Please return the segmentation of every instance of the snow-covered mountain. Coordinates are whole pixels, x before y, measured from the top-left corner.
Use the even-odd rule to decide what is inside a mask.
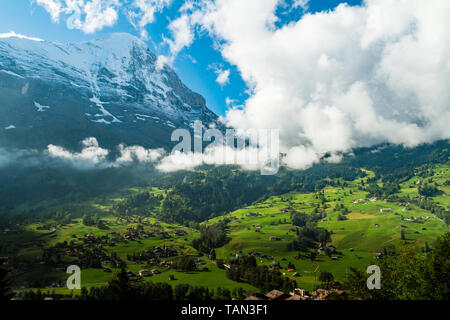
[[[169,66],[158,67],[157,59],[144,42],[128,34],[113,34],[109,38],[77,44],[64,44],[13,37],[0,39],[0,145],[42,148],[50,143],[68,146],[72,146],[87,137],[94,136],[102,143],[111,146],[121,143],[132,144],[139,144],[149,147],[167,146],[170,142],[170,135],[174,128],[190,127],[194,120],[202,120],[204,124],[217,123],[217,116],[206,107],[205,99],[184,85],[173,70]]]

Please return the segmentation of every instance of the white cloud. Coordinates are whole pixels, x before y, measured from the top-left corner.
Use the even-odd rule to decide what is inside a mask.
[[[61,16],[67,17],[66,24],[69,29],[79,29],[88,34],[93,33],[107,27],[113,26],[118,21],[118,11],[122,4],[119,0],[37,0],[32,0],[37,4],[43,7],[50,15],[53,22],[58,23]]]
[[[168,57],[161,55],[157,57],[156,65],[156,69],[158,70],[162,70],[164,67],[164,66],[169,64],[170,62]]]
[[[24,35],[15,33],[17,32],[11,31],[7,33],[0,33],[0,38],[19,38],[24,39],[41,42],[45,40],[42,39],[33,37],[31,37]]]
[[[134,0],[131,7],[131,10],[128,11],[128,16],[131,22],[134,26],[140,30],[141,37],[144,39],[148,39],[148,33],[145,29],[147,25],[152,24],[155,20],[155,14],[158,12],[162,12],[164,8],[169,7],[173,0]]]
[[[204,0],[201,7],[190,11],[191,31],[196,25],[208,32],[227,61],[238,68],[251,93],[243,108],[233,108],[228,111],[226,118],[229,125],[244,129],[253,128],[269,128],[280,129],[282,151],[287,152],[286,163],[293,168],[303,168],[316,162],[325,154],[332,154],[330,161],[337,161],[341,152],[349,152],[352,148],[386,142],[412,146],[440,139],[450,138],[450,90],[450,21],[447,16],[450,11],[450,2],[446,0],[423,1],[419,0],[367,0],[360,6],[339,5],[335,10],[304,15],[300,20],[277,28],[276,8],[283,0]],[[306,7],[308,1],[296,1],[297,5]]]
[[[83,149],[78,153],[71,152],[64,148],[59,146],[51,145],[47,146],[47,153],[49,157],[62,159],[67,161],[76,167],[84,169],[109,166],[107,163],[106,159],[110,151],[99,147],[97,139],[92,137],[84,139],[82,142]]]
[[[216,78],[216,82],[222,87],[229,83],[230,69],[225,69],[223,64],[221,63],[213,63],[208,66],[208,69],[212,69],[217,76]]]
[[[236,102],[237,104],[238,100],[234,99],[229,98],[231,97],[226,97],[225,102],[227,107],[233,107]]]
[[[156,166],[157,169],[163,172],[170,172],[182,170],[192,170],[202,165],[215,165],[219,166],[224,165],[237,165],[246,170],[260,170],[268,163],[271,158],[270,150],[263,148],[249,147],[240,149],[227,146],[210,146],[205,149],[203,153],[185,152],[176,151],[162,158]]]
[[[193,25],[190,20],[190,16],[186,14],[182,14],[180,17],[170,22],[168,29],[171,33],[172,39],[164,38],[164,42],[169,45],[170,55],[166,58],[167,62],[172,63],[176,57],[183,48],[188,47],[193,43],[195,34],[194,33]]]
[[[43,7],[51,16],[53,22],[59,22],[59,20],[60,16],[63,11],[63,6],[60,0],[32,0],[35,2],[39,5]]]
[[[127,147],[123,145],[119,145],[120,156],[116,160],[117,163],[130,163],[134,162],[143,163],[154,162],[163,156],[164,152],[165,153],[163,149],[146,149],[141,146],[133,146]]]
[[[66,20],[66,24],[69,29],[79,29],[88,34],[94,33],[104,28],[115,25],[118,20],[122,7],[127,6],[126,12],[130,21],[139,32],[142,38],[147,39],[148,35],[145,27],[155,21],[155,14],[171,4],[172,0],[135,0],[131,3],[115,0],[33,0],[34,3],[43,7],[50,15],[53,22],[58,23],[62,15]]]
[[[294,2],[292,6],[292,8],[296,8],[300,7],[301,8],[305,11],[309,9],[309,4],[310,0],[294,0]]]
[[[108,159],[110,151],[100,147],[97,139],[93,137],[85,138],[81,143],[83,149],[79,152],[74,152],[66,149],[60,146],[52,145],[48,145],[47,149],[45,153],[48,157],[62,160],[79,169],[98,169],[115,167],[133,164],[134,163],[150,163],[157,162],[160,158],[164,156],[165,151],[162,149],[147,149],[141,146],[126,146],[122,144],[118,146],[119,155],[114,159]]]
[[[83,10],[85,17],[84,23],[80,21],[81,29],[86,33],[93,33],[104,28],[105,27],[114,25],[118,19],[118,14],[117,9],[120,5],[119,1],[113,0],[109,1],[101,0],[94,0],[85,4]]]
[[[216,74],[218,75],[216,79],[216,82],[223,86],[229,83],[230,70],[228,69],[226,70],[217,70]]]

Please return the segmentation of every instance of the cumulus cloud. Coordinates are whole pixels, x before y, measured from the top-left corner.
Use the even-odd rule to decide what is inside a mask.
[[[131,1],[109,0],[32,0],[32,2],[44,8],[50,14],[51,18],[54,23],[59,23],[62,17],[66,19],[66,24],[69,29],[77,29],[81,30],[85,33],[90,34],[108,27],[115,25],[119,18],[119,14],[123,11],[131,24],[138,30],[143,39],[148,39],[147,26],[155,21],[155,14],[162,11],[172,3],[172,0],[135,0]]]
[[[118,21],[118,11],[122,4],[119,0],[45,0],[32,0],[38,5],[42,6],[50,15],[53,22],[58,23],[61,16],[65,16],[68,29],[80,29],[85,33],[90,34],[109,26],[113,26]]]
[[[49,157],[54,158],[60,159],[64,160],[77,167],[85,169],[89,168],[110,166],[109,165],[106,160],[109,153],[109,151],[100,147],[96,138],[90,137],[92,138],[87,138],[81,142],[83,149],[78,153],[72,152],[62,147],[53,145],[49,145],[47,148],[47,153]]]
[[[158,70],[162,70],[166,65],[170,64],[169,58],[163,55],[159,55],[157,58],[156,65],[156,69]]]
[[[281,150],[287,154],[285,162],[292,168],[303,168],[316,162],[326,154],[332,154],[330,161],[338,161],[341,154],[358,147],[387,142],[412,146],[440,139],[450,139],[450,90],[450,21],[447,16],[450,11],[450,2],[446,0],[435,0],[427,2],[420,0],[365,0],[361,6],[350,6],[344,3],[330,11],[304,14],[298,21],[278,27],[276,11],[282,0],[205,0],[199,5],[190,7],[191,31],[196,26],[207,32],[214,40],[224,59],[237,68],[250,89],[251,95],[242,108],[232,108],[227,112],[226,121],[231,126],[243,129],[280,128]],[[296,1],[295,3],[306,8],[308,1]]]
[[[134,162],[143,163],[155,162],[163,156],[165,152],[163,149],[146,149],[141,146],[133,146],[127,147],[123,145],[119,145],[119,149],[120,155],[115,161],[120,164],[125,163],[130,163]]]
[[[216,72],[217,76],[216,81],[218,83],[222,86],[223,86],[229,83],[230,70],[228,69],[226,70],[217,70]]]
[[[51,17],[53,22],[59,22],[60,16],[63,10],[63,6],[60,0],[32,0],[36,3],[41,6],[49,13]]]
[[[210,65],[209,64],[208,69],[212,69],[217,76],[216,78],[216,82],[222,87],[229,83],[230,69],[226,69],[222,63],[214,63]]]
[[[173,39],[165,39],[165,42],[169,45],[171,56],[171,60],[184,48],[189,46],[193,43],[194,37],[194,33],[190,19],[191,18],[187,14],[183,14],[178,18],[174,20],[169,24],[168,28],[172,35]]]
[[[155,162],[164,155],[164,149],[146,149],[141,146],[131,146],[119,145],[118,148],[119,155],[114,159],[109,159],[110,151],[100,147],[96,138],[91,137],[81,141],[82,149],[80,152],[76,152],[70,151],[60,146],[50,145],[47,148],[44,154],[45,155],[51,158],[61,160],[79,169],[98,169],[115,167],[137,163],[150,163]]]
[[[261,170],[265,168],[270,168],[271,162],[278,153],[264,148],[258,148],[253,145],[239,148],[211,144],[201,153],[176,151],[168,154],[164,149],[147,149],[141,146],[127,146],[122,144],[117,146],[116,153],[101,147],[95,137],[89,137],[80,142],[81,150],[75,151],[59,146],[50,144],[44,151],[30,150],[8,150],[0,147],[0,168],[11,165],[20,164],[26,166],[59,166],[63,164],[81,170],[92,170],[130,166],[137,164],[152,164],[159,170],[163,172],[171,172],[183,170],[192,170],[203,165],[237,165],[246,170]]]
[[[245,148],[239,148],[228,146],[209,145],[202,153],[196,152],[184,152],[176,151],[162,158],[155,167],[162,172],[172,172],[182,170],[192,170],[203,165],[213,165],[217,166],[226,165],[237,165],[243,169],[252,171],[273,169],[274,171],[278,171],[277,163],[273,162],[273,158],[274,154],[266,148],[261,148],[254,146],[249,146]],[[277,152],[276,157],[279,157]],[[271,168],[272,162],[274,163]]]

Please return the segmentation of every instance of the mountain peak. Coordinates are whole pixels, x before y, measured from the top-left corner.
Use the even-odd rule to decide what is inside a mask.
[[[107,49],[121,51],[137,46],[145,50],[149,50],[148,45],[143,41],[137,37],[131,34],[127,33],[111,33],[108,37],[104,38],[98,38],[83,42],[79,44],[79,46],[88,45],[98,45],[102,47],[102,49]]]
[[[66,137],[69,130],[72,145],[84,139],[86,134],[117,144],[125,142],[153,147],[164,146],[161,141],[170,142],[170,134],[174,128],[188,128],[196,119],[208,124],[217,122],[217,116],[206,107],[205,99],[188,88],[179,78],[171,67],[157,68],[155,55],[143,41],[132,35],[124,33],[115,33],[104,39],[97,39],[75,44],[65,44],[44,41],[40,42],[22,38],[15,40],[0,41],[0,89],[16,92],[16,98],[6,102],[0,106],[0,128],[14,124],[17,130],[9,130],[10,134],[29,131],[28,135],[36,135],[37,129],[45,127],[41,133],[46,143],[65,144],[55,138],[59,135]],[[38,106],[49,106],[44,112],[40,112]],[[47,135],[53,131],[51,139]]]

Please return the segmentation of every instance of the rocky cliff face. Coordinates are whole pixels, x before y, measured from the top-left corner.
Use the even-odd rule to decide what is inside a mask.
[[[121,143],[130,144],[138,144],[148,147],[164,147],[170,145],[170,134],[176,128],[189,128],[195,120],[200,120],[205,124],[217,124],[217,116],[207,108],[204,98],[184,85],[174,71],[168,65],[158,69],[157,58],[141,40],[128,34],[113,34],[108,39],[91,41],[79,44],[64,44],[15,38],[0,39],[0,145],[8,147],[44,148],[49,144],[57,144],[68,147],[76,145],[86,137],[96,137],[102,145],[113,147]]]

